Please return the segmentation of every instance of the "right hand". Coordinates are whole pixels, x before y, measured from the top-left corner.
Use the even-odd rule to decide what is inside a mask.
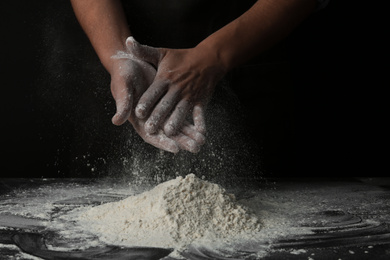
[[[126,41],[128,52],[119,53],[113,57],[113,63],[111,73],[111,91],[116,103],[116,113],[112,119],[113,124],[120,125],[124,123],[128,120],[144,141],[160,149],[175,153],[179,152],[180,149],[189,151],[194,153],[198,152],[205,141],[204,135],[196,130],[194,126],[188,123],[185,123],[178,135],[167,137],[162,130],[154,134],[145,133],[145,119],[140,119],[135,116],[134,107],[142,95],[152,83],[156,74],[156,70],[153,66],[146,62],[135,58],[131,53],[133,41]]]

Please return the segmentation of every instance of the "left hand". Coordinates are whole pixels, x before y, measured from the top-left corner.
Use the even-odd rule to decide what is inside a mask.
[[[139,59],[153,64],[157,69],[157,73],[152,84],[144,93],[141,97],[135,109],[136,116],[141,119],[147,119],[145,123],[145,131],[151,134],[162,128],[168,136],[175,135],[185,121],[188,115],[192,112],[192,118],[197,131],[204,134],[206,130],[204,115],[205,107],[212,95],[217,82],[222,78],[225,72],[218,60],[217,54],[205,48],[177,49],[155,48],[143,45],[135,42],[133,53]]]

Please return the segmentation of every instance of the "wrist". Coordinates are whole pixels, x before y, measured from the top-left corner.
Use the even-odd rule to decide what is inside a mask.
[[[207,60],[208,65],[209,63],[209,68],[213,70],[215,74],[220,76],[218,77],[222,78],[230,69],[230,67],[228,63],[224,58],[218,46],[206,41],[203,41],[200,43],[194,48],[195,52],[199,59]]]
[[[114,71],[115,71],[115,67],[117,66],[118,62],[120,59],[115,57],[119,54],[117,53],[125,53],[125,47],[121,46],[106,51],[101,56],[99,55],[101,57],[100,60],[103,65],[111,76]]]

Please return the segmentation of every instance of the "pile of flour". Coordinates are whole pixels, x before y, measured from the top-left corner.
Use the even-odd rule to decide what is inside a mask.
[[[227,193],[221,186],[199,179],[193,174],[189,174],[185,178],[181,177],[165,182],[148,191],[135,196],[131,196],[123,200],[94,207],[82,213],[78,218],[78,222],[87,230],[98,236],[102,241],[111,244],[127,246],[141,246],[182,248],[194,241],[200,239],[223,239],[243,235],[253,234],[259,231],[261,227],[260,222],[256,216],[248,212],[244,206],[237,204],[234,195]]]

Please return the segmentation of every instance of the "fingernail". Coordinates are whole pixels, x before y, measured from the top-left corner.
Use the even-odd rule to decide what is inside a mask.
[[[116,114],[112,117],[112,123],[117,126],[120,126],[122,124],[120,118],[119,120],[119,116],[120,115]]]
[[[171,152],[175,154],[176,154],[180,151],[179,147],[175,146],[172,150]]]
[[[145,116],[146,106],[143,104],[139,105],[137,105],[136,110],[136,116],[141,119],[145,118],[146,114]]]
[[[167,124],[169,125],[165,125],[164,128],[164,132],[167,136],[171,136],[175,135],[176,131],[176,130],[172,124]]]
[[[187,142],[187,147],[188,147],[190,152],[195,153],[199,152],[200,148],[200,146],[198,146],[194,140],[191,140]]]
[[[170,145],[166,146],[164,150],[166,150],[167,151],[175,154],[179,152],[180,150],[180,148],[175,144],[177,143],[171,143]]]
[[[195,136],[195,140],[199,145],[203,145],[205,143],[206,139],[204,135],[200,133],[197,133]]]

